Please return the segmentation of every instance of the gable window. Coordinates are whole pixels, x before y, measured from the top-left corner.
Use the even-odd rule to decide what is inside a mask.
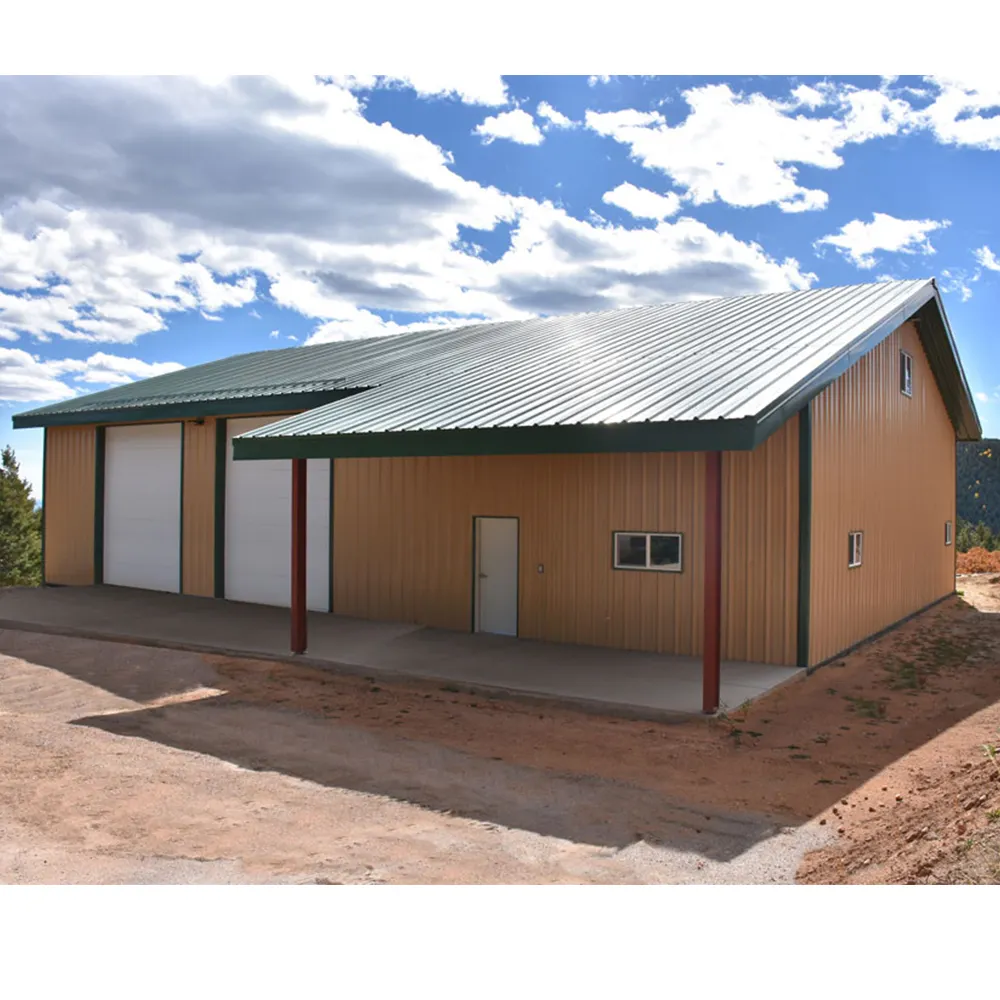
[[[952,544],[953,540],[953,522],[949,520],[945,522],[945,545],[947,546]]]
[[[900,351],[900,391],[908,397],[912,397],[912,356],[904,351]]]
[[[862,563],[863,547],[863,532],[859,531],[849,532],[849,568],[853,568],[860,567]]]
[[[682,534],[676,533],[615,532],[613,539],[614,568],[658,571],[663,572],[680,572],[682,568]]]

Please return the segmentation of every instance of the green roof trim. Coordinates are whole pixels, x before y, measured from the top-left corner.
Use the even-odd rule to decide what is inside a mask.
[[[762,440],[760,427],[753,420],[724,420],[659,423],[492,428],[360,434],[300,435],[285,437],[237,437],[233,439],[233,459],[386,457],[524,454],[730,450],[751,450]]]
[[[352,395],[363,390],[351,389],[271,395],[259,395],[212,400],[154,403],[105,409],[85,409],[63,412],[45,413],[34,411],[13,416],[14,429],[91,424],[113,424],[194,419],[216,416],[237,416],[309,410]]]

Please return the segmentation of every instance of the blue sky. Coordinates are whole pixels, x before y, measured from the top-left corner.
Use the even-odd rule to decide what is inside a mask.
[[[1000,436],[1000,350],[994,324],[1000,308],[1000,88],[955,78],[803,77],[511,77],[431,74],[410,77],[194,78],[9,77],[0,81],[0,388],[4,433],[40,490],[41,434],[11,430],[10,415],[33,406],[235,353],[457,322],[609,308],[696,296],[752,293],[910,277],[937,277],[987,435]]]

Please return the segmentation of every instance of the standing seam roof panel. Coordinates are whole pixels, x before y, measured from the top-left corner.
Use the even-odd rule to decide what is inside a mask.
[[[272,437],[288,434],[371,433],[393,431],[673,420],[737,419],[756,414],[747,404],[775,397],[827,363],[932,283],[918,280],[647,307],[579,317],[555,318],[496,325],[490,337],[449,355],[445,366],[429,361],[398,380],[247,435]],[[636,370],[609,376],[607,371],[636,362]]]

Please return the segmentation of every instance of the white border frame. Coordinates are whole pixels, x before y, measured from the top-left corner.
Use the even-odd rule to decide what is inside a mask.
[[[863,538],[864,534],[863,530],[849,531],[849,569],[860,568],[863,564],[863,549],[864,545]],[[857,545],[855,546],[854,541],[856,537]],[[856,555],[858,560],[854,561]]]
[[[636,531],[622,530],[613,532],[613,559],[612,566],[616,570],[665,573],[683,573],[683,534],[679,532],[647,531]],[[621,565],[618,560],[618,537],[623,535],[636,536],[646,536],[646,566]],[[678,561],[676,565],[664,566],[654,566],[649,564],[651,549],[650,539],[654,536],[676,538],[678,542]]]
[[[913,356],[905,350],[900,349],[900,393],[909,398],[913,398]],[[904,388],[904,370],[908,377]]]

